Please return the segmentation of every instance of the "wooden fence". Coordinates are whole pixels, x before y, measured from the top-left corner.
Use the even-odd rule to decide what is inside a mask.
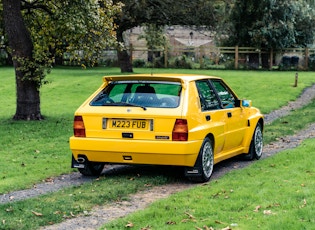
[[[164,49],[150,50],[145,47],[136,47],[132,46],[128,47],[132,61],[141,60],[145,63],[152,61],[152,53],[155,53],[154,58],[162,57],[162,64],[160,63],[161,67],[173,67],[169,64],[175,59],[178,59],[185,56],[189,61],[199,65],[200,68],[218,68],[241,69],[246,68],[257,69],[262,68],[271,70],[277,68],[307,70],[315,70],[315,48],[287,48],[279,50],[273,50],[259,49],[252,47],[225,47],[205,46],[206,45],[198,47],[178,46],[173,46],[162,48]],[[100,65],[117,62],[117,55],[115,50],[109,49],[111,50],[104,50],[98,60]],[[78,65],[79,63],[72,61],[70,54],[65,53],[62,61],[63,65]],[[3,47],[0,47],[0,65],[5,63],[5,61],[8,57]],[[254,61],[250,58],[254,56],[255,57]],[[212,62],[208,66],[206,62]]]
[[[148,60],[147,55],[149,52],[160,53],[164,58],[164,67],[168,67],[171,59],[177,57],[184,55],[191,57],[193,61],[199,63],[201,67],[205,59],[210,60],[216,65],[225,64],[228,60],[230,63],[230,67],[237,69],[244,68],[244,66],[248,68],[266,68],[271,70],[276,67],[280,67],[288,69],[293,68],[297,69],[310,70],[310,61],[315,63],[315,48],[286,48],[277,50],[269,49],[259,49],[252,47],[226,47],[204,46],[198,47],[176,46],[171,47],[158,50],[149,50],[143,47],[135,47],[131,46],[129,49],[131,54],[132,60],[139,59]],[[252,63],[250,56],[256,56],[256,62]]]

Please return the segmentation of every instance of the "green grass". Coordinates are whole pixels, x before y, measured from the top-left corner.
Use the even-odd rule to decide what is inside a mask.
[[[128,195],[148,187],[154,186],[168,182],[166,177],[155,175],[154,176],[150,175],[141,176],[133,173],[126,174],[124,176],[118,175],[113,175],[109,178],[103,177],[97,179],[80,186],[67,188],[55,193],[41,196],[23,201],[1,205],[0,214],[0,229],[36,229],[40,226],[49,225],[60,222],[78,215],[88,215],[94,205],[103,205],[109,202],[126,200]]]
[[[256,162],[248,167],[240,170],[232,171],[221,178],[204,185],[194,187],[194,188],[172,195],[168,198],[155,202],[146,209],[109,223],[102,227],[102,229],[122,229],[129,223],[133,224],[133,229],[141,229],[147,227],[151,229],[206,229],[204,226],[215,229],[222,229],[229,226],[234,230],[239,229],[245,230],[258,229],[313,229],[315,223],[314,206],[315,198],[313,194],[315,187],[315,183],[314,179],[315,171],[313,165],[315,158],[315,154],[308,154],[313,151],[315,147],[315,141],[312,139],[306,141],[299,147],[293,150],[284,151],[270,158]]]
[[[297,110],[293,110],[289,115],[282,118],[280,118],[276,120],[269,125],[266,125],[264,132],[264,141],[265,143],[269,143],[278,140],[276,139],[285,135],[291,135],[295,133],[299,130],[305,129],[308,125],[308,124],[313,123],[315,122],[315,118],[314,114],[315,110],[315,100],[313,100],[313,101],[301,109]]]
[[[101,84],[101,76],[121,74],[118,68],[97,68],[83,70],[79,68],[56,68],[47,77],[50,83],[41,88],[41,110],[46,119],[42,121],[27,122],[23,121],[16,122],[11,119],[15,112],[15,80],[13,68],[1,67],[0,104],[0,194],[15,190],[29,188],[47,178],[74,171],[70,168],[71,156],[68,140],[72,133],[72,126],[73,114],[77,107]],[[60,222],[65,218],[89,210],[95,205],[114,200],[123,199],[129,194],[145,188],[147,184],[161,184],[180,179],[176,176],[157,172],[142,172],[140,168],[137,173],[126,173],[105,177],[82,186],[62,190],[58,192],[36,198],[4,205],[0,205],[0,229],[34,229],[46,224]],[[238,171],[232,173],[233,180],[243,193],[238,194],[239,200],[239,207],[228,199],[214,200],[219,203],[208,204],[206,209],[202,204],[190,207],[190,202],[207,196],[210,201],[211,195],[226,190],[227,186],[219,187],[225,177],[206,186],[199,187],[189,195],[187,201],[181,203],[183,198],[177,198],[179,202],[175,202],[174,207],[170,206],[170,210],[177,206],[186,207],[184,213],[178,212],[181,216],[176,217],[176,225],[165,225],[163,213],[169,208],[162,206],[162,210],[154,209],[156,217],[147,225],[155,226],[154,219],[158,227],[163,222],[163,228],[180,226],[178,220],[187,218],[186,211],[198,218],[195,226],[201,227],[203,223],[221,228],[226,224],[236,223],[243,229],[249,229],[240,220],[244,219],[245,223],[250,222],[252,215],[246,220],[246,214],[223,212],[220,208],[235,210],[242,209],[253,209],[251,204],[256,205],[256,199],[253,195],[262,195],[272,199],[277,191],[273,191],[275,184],[269,184],[268,180],[277,181],[281,179],[277,178],[278,173],[270,174],[265,183],[259,178],[253,181],[267,184],[264,193],[250,189],[248,185],[244,183],[249,181],[248,172]],[[193,73],[219,76],[225,79],[241,98],[252,99],[254,105],[261,109],[262,113],[267,113],[284,105],[291,100],[295,100],[305,87],[310,86],[314,81],[314,72],[299,72],[299,82],[298,87],[293,87],[295,72],[231,71],[223,71],[219,70],[211,71],[191,70],[157,69],[153,72],[168,73]],[[295,111],[291,115],[266,126],[265,133],[265,143],[269,142],[280,136],[284,136],[304,127],[307,123],[314,122],[314,103],[302,109]],[[311,152],[314,147],[312,141],[306,141],[304,147],[299,148],[299,152]],[[213,218],[208,217],[210,210],[221,210],[213,212],[223,224],[212,225]],[[300,172],[291,169],[289,165],[285,174],[294,175],[298,181],[302,176],[296,175]],[[266,222],[283,223],[273,221],[274,215],[260,215]],[[261,168],[270,170],[270,163],[258,162]],[[151,73],[151,69],[135,69],[135,73]],[[250,169],[244,169],[251,171],[253,176],[263,174],[266,170],[254,171]],[[136,225],[144,227],[148,224],[143,221],[147,218],[143,216],[135,218],[144,219]],[[128,218],[109,226],[122,226]],[[282,159],[273,158],[274,164],[282,164]],[[291,200],[291,193],[281,193],[287,195],[283,199]],[[231,176],[227,175],[226,183],[231,182]],[[305,209],[297,210],[301,212],[309,211],[307,205]],[[264,227],[263,223],[254,221],[256,227],[260,224]],[[227,215],[228,220],[221,215],[221,211]],[[313,174],[313,169],[309,166],[308,171]],[[234,196],[238,188],[228,196]],[[37,216],[33,213],[43,213],[43,216]],[[261,207],[268,206],[261,202]],[[308,161],[313,162],[310,155]],[[298,229],[300,225],[292,225]],[[314,186],[309,188],[314,191]],[[313,223],[314,219],[308,220]]]

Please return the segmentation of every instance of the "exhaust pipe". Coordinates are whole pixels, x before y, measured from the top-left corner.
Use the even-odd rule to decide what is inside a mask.
[[[87,160],[83,157],[78,157],[77,162],[80,164],[82,164]]]

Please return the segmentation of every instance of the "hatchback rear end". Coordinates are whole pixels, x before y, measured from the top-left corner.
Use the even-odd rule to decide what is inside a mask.
[[[128,76],[104,77],[102,86],[89,98],[85,101],[75,113],[74,124],[74,134],[70,139],[70,147],[73,154],[72,167],[77,168],[83,175],[96,175],[100,174],[105,163],[132,164],[171,165],[180,166],[194,166],[202,141],[190,139],[188,135],[189,131],[188,118],[190,97],[197,91],[189,86],[190,81],[179,76],[167,75],[152,76],[148,75],[130,75]]]

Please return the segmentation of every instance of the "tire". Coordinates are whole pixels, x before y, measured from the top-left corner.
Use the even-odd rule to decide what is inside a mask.
[[[249,153],[245,155],[243,155],[243,158],[246,160],[260,159],[262,155],[263,143],[263,137],[261,125],[262,124],[258,123],[255,129],[251,142],[249,150]]]
[[[214,159],[212,143],[210,139],[209,138],[205,138],[202,145],[197,159],[194,168],[198,168],[199,174],[195,176],[191,176],[187,178],[190,180],[196,182],[205,182],[209,181],[213,171],[214,165]]]
[[[92,162],[86,162],[85,168],[78,168],[79,171],[82,175],[87,176],[99,176],[103,170],[105,164],[104,163]]]

